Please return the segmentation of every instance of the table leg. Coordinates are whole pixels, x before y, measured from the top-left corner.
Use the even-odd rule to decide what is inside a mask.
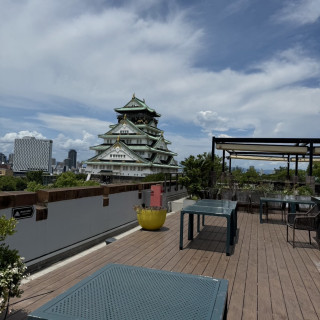
[[[263,203],[260,199],[260,208],[259,212],[260,216],[260,223],[263,223],[262,217],[263,207]]]
[[[227,217],[227,231],[226,248],[226,255],[229,256],[230,256],[230,250],[231,234],[231,220],[230,222],[231,218],[229,217]]]
[[[230,245],[233,245],[234,243],[235,232],[235,228],[233,227],[235,227],[234,214],[232,214],[231,217],[231,223],[230,228],[231,226],[230,235]]]
[[[183,248],[183,235],[184,219],[184,214],[182,211],[180,214],[180,242],[179,249],[182,250]]]
[[[200,216],[198,213],[197,218],[197,231],[199,234],[200,230]]]
[[[289,209],[290,213],[296,213],[296,204],[294,203],[288,203],[289,205]]]
[[[193,240],[193,235],[194,219],[194,215],[189,213],[188,231],[188,240]]]

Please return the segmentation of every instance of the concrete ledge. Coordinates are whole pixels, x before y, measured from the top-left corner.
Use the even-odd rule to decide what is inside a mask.
[[[187,197],[183,198],[182,198],[171,202],[171,211],[177,212],[182,210],[183,206],[183,203],[186,198]]]

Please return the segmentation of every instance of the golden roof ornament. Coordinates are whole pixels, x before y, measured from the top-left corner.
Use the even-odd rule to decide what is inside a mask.
[[[117,140],[118,143],[120,140],[120,135],[118,135]]]
[[[133,93],[132,99],[135,99],[135,93]]]
[[[125,114],[124,113],[124,118],[122,119],[126,120],[127,119],[127,115]]]

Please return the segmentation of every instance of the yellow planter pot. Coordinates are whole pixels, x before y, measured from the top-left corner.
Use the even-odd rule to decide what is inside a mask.
[[[156,230],[160,229],[163,225],[166,219],[166,215],[167,211],[166,209],[160,209],[138,208],[137,210],[136,208],[138,222],[143,229],[150,230]]]

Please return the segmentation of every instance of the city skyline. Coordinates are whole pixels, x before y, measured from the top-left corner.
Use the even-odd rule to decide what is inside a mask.
[[[65,3],[54,1],[27,0],[23,2],[4,1],[0,2],[0,39],[2,44],[0,70],[0,107],[2,114],[0,121],[0,152],[7,155],[13,152],[14,139],[26,136],[53,140],[53,158],[64,159],[69,149],[77,149],[79,161],[87,160],[95,154],[88,148],[99,143],[98,133],[109,131],[109,125],[115,123],[114,109],[122,107],[134,93],[161,114],[159,128],[165,131],[179,162],[188,156],[211,151],[211,136],[254,137],[320,137],[318,123],[320,119],[320,44],[318,40],[320,29],[320,2],[316,0],[259,1],[255,0],[236,0],[225,2],[202,0],[195,2],[178,0],[170,1],[125,0],[104,2],[97,0],[86,2],[75,0]],[[238,161],[235,165],[269,169],[280,164]]]

